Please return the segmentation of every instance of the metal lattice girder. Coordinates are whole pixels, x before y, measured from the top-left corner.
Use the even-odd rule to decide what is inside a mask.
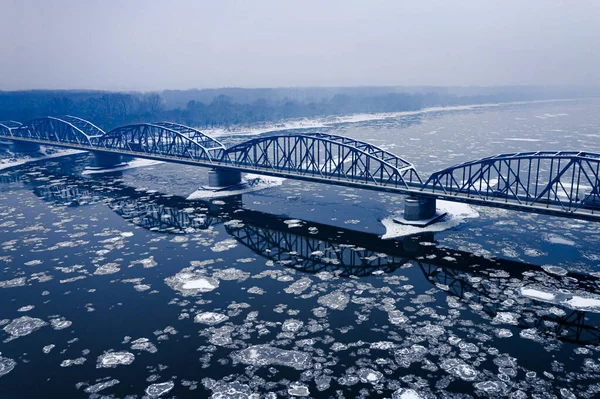
[[[22,123],[15,121],[0,121],[0,133],[3,135],[8,136],[12,135],[12,130],[15,129],[22,127]]]
[[[117,214],[126,220],[136,225],[152,231],[159,231],[167,233],[182,234],[200,230],[206,230],[212,225],[218,222],[218,219],[208,215],[207,213],[191,213],[175,207],[152,203],[147,203],[134,198],[115,200],[109,203],[109,207]]]
[[[118,127],[105,134],[97,140],[98,147],[117,150],[136,152],[143,154],[159,155],[189,159],[195,161],[211,161],[215,158],[220,158],[224,149],[222,144],[196,130],[180,125],[165,123],[142,123]]]
[[[11,130],[11,137],[54,142],[61,144],[68,144],[92,146],[98,136],[104,133],[103,131],[91,123],[80,118],[69,116],[61,117],[47,117],[31,120],[24,126]]]
[[[342,244],[332,241],[319,239],[289,231],[281,231],[276,229],[244,223],[243,227],[238,227],[234,224],[225,226],[228,233],[256,253],[270,260],[295,269],[310,273],[341,271],[341,276],[371,276],[375,271],[392,272],[409,261],[409,258],[392,256],[381,257],[378,252],[367,249]]]
[[[225,146],[217,140],[207,135],[196,129],[187,126],[174,123],[170,122],[162,122],[158,123],[155,123],[155,125],[164,127],[178,132],[185,135],[191,139],[195,141],[202,146],[207,150],[216,153],[215,158],[218,158],[221,152],[225,150]]]
[[[498,201],[526,206],[553,208],[566,212],[576,212],[582,209],[592,210],[600,208],[600,154],[586,152],[527,152],[523,153],[502,154],[460,164],[432,174],[420,191],[432,193],[438,192],[450,197],[478,199],[484,201]]]
[[[392,187],[407,187],[412,183],[421,183],[421,180],[411,164],[382,150],[377,150],[374,146],[363,144],[356,146],[360,142],[350,139],[346,140],[338,136],[307,134],[292,134],[257,138],[234,146],[225,151],[224,161],[240,167],[251,167],[259,170],[288,173],[291,175],[312,176],[320,178]]]

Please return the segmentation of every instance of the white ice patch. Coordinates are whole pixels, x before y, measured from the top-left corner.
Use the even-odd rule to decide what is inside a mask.
[[[124,164],[119,164],[118,166],[110,168],[92,169],[87,169],[82,172],[82,175],[91,175],[108,173],[126,170],[136,168],[156,165],[164,163],[163,161],[140,159],[135,159]]]
[[[248,193],[281,186],[285,179],[276,177],[252,174],[246,174],[243,181],[240,184],[236,185],[230,189],[214,190],[201,188],[197,190],[188,196],[187,200],[213,199]]]
[[[404,225],[394,222],[394,216],[387,217],[381,221],[386,229],[386,233],[381,237],[384,239],[389,239],[427,232],[441,232],[455,227],[464,222],[465,219],[479,217],[479,213],[469,205],[442,200],[437,200],[437,207],[438,211],[448,213],[441,220],[424,227]]]
[[[12,359],[0,356],[0,377],[7,374],[13,370],[16,365],[16,362]]]
[[[197,323],[209,325],[216,325],[221,323],[229,319],[227,315],[211,312],[204,312],[196,315],[193,322]]]
[[[412,389],[405,388],[401,388],[397,390],[392,394],[392,399],[423,399],[423,397],[417,393],[417,392]]]
[[[38,318],[34,318],[27,316],[22,316],[22,317],[15,319],[9,324],[4,327],[4,331],[10,334],[12,339],[28,335],[34,331],[48,324],[42,320]]]
[[[197,273],[181,272],[173,276],[165,279],[165,283],[170,287],[185,296],[196,295],[200,293],[210,292],[219,287],[219,281],[216,279],[210,278]]]
[[[521,295],[534,300],[565,306],[571,309],[576,310],[589,312],[600,313],[600,296],[589,294],[585,294],[585,296],[551,290],[550,289],[544,290],[533,287],[524,287],[520,289]],[[556,308],[555,312],[561,310]]]
[[[344,310],[348,304],[350,300],[349,296],[340,291],[335,291],[331,293],[318,298],[318,303],[331,309],[336,310]]]
[[[43,160],[61,157],[83,153],[86,153],[87,151],[78,150],[70,149],[61,149],[51,154],[34,157],[26,158],[24,157],[15,161],[11,161],[6,159],[0,159],[0,170],[18,166],[28,163]]]
[[[555,234],[547,234],[544,236],[544,240],[550,243],[570,246],[574,246],[577,244],[573,241]]]
[[[157,398],[167,393],[172,390],[174,386],[174,381],[170,381],[168,382],[152,384],[146,388],[145,393],[151,398]]]
[[[304,370],[312,367],[312,360],[310,354],[303,352],[292,350],[285,350],[265,345],[256,345],[233,353],[231,356],[235,361],[248,365],[260,366],[275,365],[280,365],[290,367],[299,370]]]
[[[238,242],[234,239],[226,239],[218,242],[210,249],[214,252],[222,252],[236,247]]]
[[[117,352],[110,352],[99,356],[97,360],[96,368],[114,368],[120,365],[129,365],[134,362],[135,357],[132,353],[124,351]]]

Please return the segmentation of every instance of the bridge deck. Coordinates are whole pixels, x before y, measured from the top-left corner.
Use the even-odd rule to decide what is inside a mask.
[[[53,124],[71,120],[75,117],[51,118],[49,122],[39,119],[31,127],[13,124],[0,129],[0,138],[18,141],[104,153],[115,154],[197,166],[261,174],[299,180],[407,195],[425,196],[463,203],[595,221],[600,221],[600,156],[581,152],[505,154],[455,166],[435,173],[424,183],[411,164],[400,158],[364,142],[323,134],[306,134],[264,137],[254,139],[228,149],[215,140],[192,129],[194,134],[182,134],[186,128],[179,125],[167,124],[139,124],[116,129],[101,136],[89,136],[78,127],[86,122],[57,127]]]

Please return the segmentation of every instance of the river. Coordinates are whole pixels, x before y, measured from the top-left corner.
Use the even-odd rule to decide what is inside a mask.
[[[402,208],[402,196],[288,180],[264,190],[203,201],[185,199],[208,180],[206,169],[163,163],[106,174],[86,174],[93,157],[83,153],[0,169],[0,378],[0,398],[115,397],[240,398],[311,397],[338,398],[535,397],[593,398],[600,396],[600,223],[463,205],[441,225],[413,235],[390,225],[388,220]],[[351,120],[276,132],[323,131],[364,140],[388,150],[413,163],[423,177],[446,166],[501,153],[544,150],[583,150],[597,153],[600,146],[600,100],[580,100],[474,107]],[[228,146],[249,139],[249,135],[221,137]]]

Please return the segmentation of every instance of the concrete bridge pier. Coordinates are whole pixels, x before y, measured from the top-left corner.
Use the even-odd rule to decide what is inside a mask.
[[[209,175],[208,188],[215,189],[222,188],[226,188],[238,184],[242,181],[241,176],[241,172],[237,171],[233,171],[219,168],[214,168],[209,171]]]
[[[36,143],[24,141],[13,141],[10,146],[11,151],[15,152],[24,153],[35,153],[40,151],[40,145]]]
[[[114,167],[122,163],[122,159],[120,154],[109,153],[103,152],[93,152],[94,156],[94,166],[97,168],[109,168]]]
[[[445,216],[446,212],[437,212],[436,205],[436,199],[432,197],[428,197],[410,196],[405,199],[403,216],[392,219],[397,223],[421,227],[424,227],[436,221]]]

